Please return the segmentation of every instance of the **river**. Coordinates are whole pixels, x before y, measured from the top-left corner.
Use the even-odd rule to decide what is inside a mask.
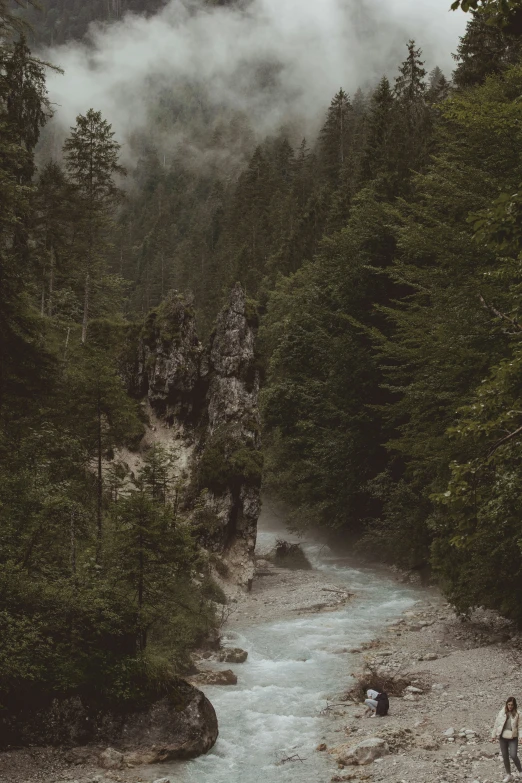
[[[320,783],[330,780],[334,767],[331,757],[314,749],[323,740],[341,744],[344,734],[333,734],[332,721],[319,715],[327,701],[345,690],[350,683],[350,673],[357,663],[350,653],[339,654],[339,650],[353,648],[381,634],[384,627],[416,602],[419,593],[411,587],[397,583],[387,572],[355,566],[320,543],[308,542],[303,547],[314,568],[324,573],[325,580],[355,593],[355,598],[340,609],[257,623],[243,622],[238,630],[225,631],[225,644],[245,648],[249,655],[246,663],[232,667],[238,675],[238,686],[204,688],[218,715],[220,735],[214,749],[207,755],[193,761],[155,767],[153,773],[177,783]],[[281,525],[266,509],[259,520],[258,550],[265,552],[283,533]],[[282,759],[297,754],[304,760],[281,763]],[[285,532],[285,539],[298,540]]]

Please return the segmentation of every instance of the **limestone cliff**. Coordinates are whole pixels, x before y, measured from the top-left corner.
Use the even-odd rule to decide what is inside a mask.
[[[239,283],[231,292],[228,304],[219,315],[208,347],[204,347],[198,339],[193,304],[174,292],[148,317],[141,334],[130,382],[131,390],[146,402],[151,425],[142,446],[159,440],[176,449],[179,465],[180,507],[189,517],[202,543],[214,556],[214,562],[221,577],[247,588],[253,576],[253,558],[260,505],[260,490],[262,463],[259,434],[260,424],[258,407],[259,375],[256,364],[255,337],[257,322],[255,312]]]

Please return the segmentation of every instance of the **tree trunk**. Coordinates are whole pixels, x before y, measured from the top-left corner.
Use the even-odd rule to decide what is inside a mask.
[[[67,330],[67,332],[64,349],[64,354],[63,359],[65,363],[67,356],[68,344],[69,346],[70,332],[71,330],[70,327]]]
[[[82,335],[81,340],[82,344],[86,344],[88,326],[89,308],[90,281],[90,275],[88,271],[85,278],[84,301],[84,308],[82,326]]]
[[[70,557],[71,571],[73,576],[77,575],[76,574],[76,528],[75,521],[76,513],[74,509],[72,509],[70,517]]]
[[[53,314],[53,304],[54,282],[54,272],[55,262],[54,249],[51,245],[50,256],[50,268],[49,289],[48,310],[48,314],[51,318]]]
[[[96,560],[97,564],[101,564],[102,552],[103,521],[102,517],[103,485],[102,460],[102,424],[101,401],[100,390],[98,387],[97,400],[98,434],[97,457],[97,533]]]
[[[140,623],[139,638],[139,645],[142,652],[145,650],[147,642],[147,634],[146,629],[142,626],[143,620],[143,612],[142,612],[144,597],[144,551],[143,528],[140,526],[139,540],[139,565],[138,588],[138,599]],[[141,526],[145,523],[144,516],[140,521]]]

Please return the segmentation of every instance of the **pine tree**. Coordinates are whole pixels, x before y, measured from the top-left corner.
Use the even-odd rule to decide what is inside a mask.
[[[71,128],[71,135],[64,144],[64,155],[66,159],[66,169],[74,186],[77,199],[79,229],[77,235],[80,242],[79,255],[84,256],[81,260],[82,274],[84,280],[83,295],[82,343],[86,342],[88,325],[92,303],[91,296],[94,284],[100,280],[105,269],[108,239],[107,231],[111,224],[112,212],[120,197],[120,192],[116,186],[114,179],[115,175],[123,175],[125,171],[118,161],[120,146],[114,139],[114,133],[107,121],[102,118],[101,113],[90,109],[86,115],[78,115],[75,127]]]
[[[5,113],[5,121],[9,130],[9,136],[12,142],[25,152],[23,167],[17,172],[21,185],[30,182],[34,172],[33,152],[39,139],[41,129],[51,115],[45,82],[45,64],[33,57],[26,43],[25,37],[21,35],[11,51],[4,55],[0,61],[0,67],[3,72],[2,88],[0,91]]]
[[[9,2],[9,0],[0,0],[0,52],[5,48],[9,48],[13,38],[24,35],[27,31],[28,25],[23,16],[18,11],[18,7],[22,7],[26,11],[30,9],[39,9],[39,5],[33,0],[16,0]]]
[[[391,194],[394,190],[397,161],[396,154],[396,141],[397,111],[395,98],[389,80],[384,75],[379,83],[371,98],[367,121],[366,141],[362,158],[362,176],[364,181],[375,180],[378,176],[384,181],[385,187]]]
[[[303,138],[295,156],[292,175],[294,193],[299,207],[304,207],[310,197],[313,187],[314,162],[315,163],[314,157],[311,153],[305,138]]]
[[[341,88],[333,99],[328,110],[326,120],[321,130],[319,140],[319,160],[323,175],[332,188],[336,188],[340,184],[341,172],[349,156],[352,127],[352,107],[348,95]]]
[[[186,525],[179,525],[176,516],[176,510],[169,496],[169,485],[173,482],[169,455],[158,445],[146,456],[144,465],[134,479],[132,489],[123,495],[111,510],[115,530],[112,544],[118,555],[118,570],[127,584],[136,605],[138,638],[138,649],[143,653],[147,647],[150,631],[159,620],[169,623],[168,616],[181,592],[194,590],[191,581],[199,557],[197,548]]]
[[[45,354],[35,348],[36,329],[24,293],[26,286],[32,282],[36,270],[35,259],[29,244],[29,231],[32,217],[31,206],[31,180],[34,169],[34,151],[41,127],[49,114],[44,72],[44,64],[32,58],[22,36],[14,46],[9,47],[5,40],[0,45],[0,202],[2,206],[0,210],[0,406],[8,389],[16,395],[28,394],[41,369]],[[4,13],[0,18],[9,27],[9,21]]]
[[[441,103],[449,97],[451,89],[451,85],[439,67],[435,67],[429,74],[429,87],[427,91],[427,101],[430,105],[434,106]]]
[[[115,366],[115,358],[110,349],[105,344],[103,352],[96,346],[86,346],[77,357],[73,357],[68,366],[68,381],[71,397],[70,403],[72,407],[69,416],[75,422],[76,434],[83,446],[85,465],[94,467],[96,478],[96,561],[101,564],[103,543],[104,495],[104,477],[103,464],[105,459],[112,459],[115,448],[131,441],[142,432],[138,419],[136,405],[128,396]]]
[[[399,111],[399,115],[396,130],[399,153],[399,173],[402,181],[407,182],[411,171],[418,171],[427,163],[429,142],[431,138],[431,115],[427,100],[426,72],[421,56],[421,50],[416,48],[414,40],[410,40],[407,46],[409,55],[399,68],[399,74],[396,79],[394,91]]]
[[[413,108],[423,102],[426,91],[426,85],[425,78],[427,73],[423,66],[424,62],[421,59],[421,50],[415,48],[415,41],[411,40],[407,44],[408,51],[408,55],[406,59],[399,68],[399,74],[396,78],[395,87],[395,94],[400,103],[406,106]]]

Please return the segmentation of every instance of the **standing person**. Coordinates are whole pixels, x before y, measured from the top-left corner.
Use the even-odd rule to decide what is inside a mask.
[[[505,706],[501,709],[496,718],[491,737],[491,741],[499,740],[502,755],[504,764],[507,774],[502,783],[508,783],[513,780],[510,764],[511,759],[519,773],[522,773],[522,767],[518,755],[519,720],[519,716],[516,699],[513,697],[509,697],[506,702]]]
[[[377,716],[383,716],[387,715],[389,708],[389,700],[387,694],[384,692],[379,692],[372,689],[367,690],[367,697],[365,701],[366,709],[366,714],[373,718]]]

